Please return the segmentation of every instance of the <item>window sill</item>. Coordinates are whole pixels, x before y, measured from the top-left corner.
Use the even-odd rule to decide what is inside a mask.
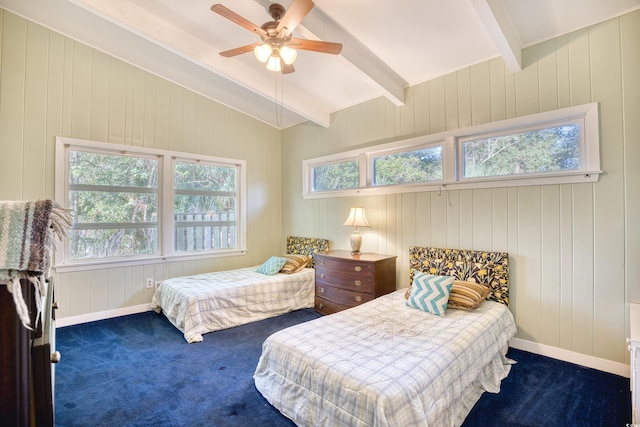
[[[604,171],[578,171],[574,172],[516,177],[511,176],[503,178],[497,177],[480,178],[449,182],[442,181],[426,184],[393,185],[381,187],[371,187],[334,191],[328,191],[302,194],[303,199],[314,199],[342,197],[393,194],[397,193],[428,192],[452,190],[514,187],[540,185],[549,185],[572,184],[592,182],[597,182]]]
[[[247,250],[238,249],[234,250],[202,253],[174,254],[166,256],[157,256],[141,258],[124,258],[115,260],[103,261],[92,261],[54,265],[55,272],[59,274],[84,271],[129,267],[144,265],[162,264],[168,262],[188,261],[206,259],[245,255]]]

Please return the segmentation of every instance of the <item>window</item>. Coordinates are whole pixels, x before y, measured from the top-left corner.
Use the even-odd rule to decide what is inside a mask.
[[[587,182],[596,182],[600,175],[598,104],[594,103],[521,117],[430,135],[378,145],[303,161],[303,198],[310,198],[393,193],[412,191],[437,191],[443,189],[477,188]],[[350,185],[340,186],[318,185],[316,175],[324,173],[327,182],[342,182],[350,180]],[[354,186],[356,170],[359,175],[359,186]]]
[[[131,256],[158,253],[158,243],[158,159],[135,155],[102,153],[69,148],[68,153],[68,207],[74,211],[74,225],[69,235],[69,260],[77,260]]]
[[[74,224],[64,245],[62,260],[57,259],[57,271],[69,271],[75,268],[86,268],[92,265],[142,263],[169,257],[197,257],[235,254],[246,250],[244,194],[245,170],[244,161],[186,154],[168,151],[64,138],[56,138],[56,200],[73,211]]]
[[[372,157],[372,170],[373,180],[372,185],[379,186],[439,181],[443,180],[442,149],[442,145],[410,151],[402,151],[394,153],[381,155]]]
[[[313,191],[325,191],[351,189],[359,187],[359,167],[357,159],[346,161],[314,166],[311,171],[312,177],[312,185]]]
[[[207,164],[191,161],[174,161],[174,200],[175,232],[174,247],[177,252],[181,252],[216,249],[221,248],[235,248],[237,244],[236,206],[237,168],[221,165]]]
[[[462,172],[462,178],[469,178],[529,174],[538,174],[550,172],[573,171],[578,170],[580,166],[580,135],[581,127],[579,123],[569,123],[561,125],[498,135],[487,135],[461,141],[463,167]]]

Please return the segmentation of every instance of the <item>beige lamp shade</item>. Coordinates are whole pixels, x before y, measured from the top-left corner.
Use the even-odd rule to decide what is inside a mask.
[[[349,215],[343,225],[355,227],[354,231],[350,237],[350,243],[352,250],[352,255],[359,255],[362,241],[362,237],[358,231],[358,227],[369,227],[369,224],[367,220],[364,212],[364,208],[360,207],[351,207]]]

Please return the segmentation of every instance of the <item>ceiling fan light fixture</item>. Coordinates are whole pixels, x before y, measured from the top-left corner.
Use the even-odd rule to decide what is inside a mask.
[[[272,48],[268,43],[264,43],[264,44],[259,45],[254,48],[254,53],[256,57],[259,61],[263,63],[267,62],[270,57],[271,57],[273,49]]]
[[[282,46],[284,47],[280,48],[279,54],[280,56],[283,60],[285,64],[290,65],[294,62],[297,56],[297,51],[294,49],[287,46]]]
[[[293,64],[297,56],[297,50],[303,50],[338,55],[342,49],[342,44],[315,40],[293,38],[292,33],[314,6],[313,0],[290,0],[289,9],[285,9],[281,4],[275,3],[271,0],[267,10],[273,19],[259,27],[221,4],[215,4],[210,7],[212,11],[252,32],[261,38],[261,42],[246,45],[220,52],[221,56],[232,57],[249,52],[253,50],[256,57],[260,62],[265,63],[267,69],[274,71],[279,71],[283,74],[289,74],[295,71]],[[295,46],[295,49],[286,45]]]
[[[279,56],[275,56],[271,55],[268,59],[266,63],[266,68],[271,71],[277,72],[281,71],[281,61]]]

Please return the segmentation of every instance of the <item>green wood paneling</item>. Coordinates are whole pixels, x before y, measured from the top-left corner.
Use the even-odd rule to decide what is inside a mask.
[[[640,169],[638,165],[640,161],[640,117],[640,49],[638,45],[640,38],[640,13],[627,14],[620,18],[621,54],[621,73],[623,92],[622,104],[625,120],[623,120],[624,150],[625,214],[626,221],[625,244],[625,266],[627,289],[629,301],[640,303],[640,280],[636,280],[640,275],[640,221],[636,220],[640,217]]]
[[[624,169],[619,166],[624,164],[623,126],[620,29],[619,19],[614,19],[595,26],[590,31],[591,86],[593,99],[600,101],[600,130],[606,138],[601,145],[602,166],[607,172],[594,188],[594,259],[596,260],[594,274],[594,324],[594,352],[596,356],[606,359],[616,360],[624,357],[627,353],[626,349],[615,344],[625,341],[625,318],[621,316],[611,316],[612,312],[621,309],[619,301],[624,301],[625,296],[624,269],[624,243],[625,239],[624,218]],[[609,258],[609,263],[600,261]],[[612,210],[612,206],[621,208]]]
[[[47,152],[46,129],[43,125],[46,121],[47,105],[47,94],[48,32],[44,28],[32,23],[27,24],[25,77],[24,88],[24,130],[23,136],[25,143],[23,147],[23,157],[30,167],[22,169],[22,197],[30,200],[43,198],[45,193],[46,173],[46,156]],[[34,123],[38,126],[29,125]]]
[[[541,260],[541,327],[542,341],[559,348],[561,342],[559,337],[560,327],[560,313],[558,309],[560,298],[560,270],[561,266],[559,262],[560,256],[560,191],[558,185],[541,186],[541,250],[540,254]]]
[[[27,32],[27,22],[7,12],[2,12],[2,46],[0,62],[2,66],[0,77],[0,140],[3,156],[13,161],[6,162],[0,170],[0,180],[3,184],[0,188],[0,199],[13,200],[21,199],[21,194],[23,175],[22,166],[24,154],[21,142],[23,138],[25,100],[23,95],[25,87],[26,73],[25,66],[26,62]]]

